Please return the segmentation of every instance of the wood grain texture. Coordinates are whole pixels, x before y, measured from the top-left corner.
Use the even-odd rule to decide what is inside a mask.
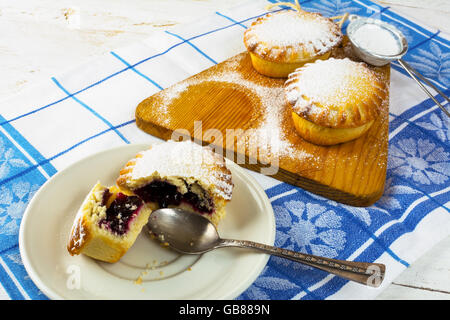
[[[148,133],[166,140],[170,139],[174,131],[181,129],[187,135],[205,144],[212,145],[243,167],[259,172],[269,164],[279,166],[273,177],[334,200],[356,206],[370,206],[383,194],[386,171],[388,139],[388,96],[384,102],[380,115],[368,132],[357,140],[333,146],[318,146],[305,141],[296,133],[291,117],[291,111],[284,99],[284,79],[274,79],[263,76],[256,72],[252,66],[248,53],[244,52],[158,93],[142,101],[136,108],[136,120],[138,127]],[[277,113],[280,133],[278,151],[274,145],[249,132],[266,129],[268,118],[275,118],[273,113]],[[389,66],[374,69],[384,81],[389,81]],[[244,134],[236,135],[236,139],[227,139],[227,132],[231,129],[242,129]],[[336,57],[343,57],[345,50],[338,48],[332,55]],[[212,129],[218,130],[221,134],[214,134]]]

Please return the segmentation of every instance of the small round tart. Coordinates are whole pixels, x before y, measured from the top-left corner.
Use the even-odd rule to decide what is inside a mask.
[[[272,77],[286,77],[292,72],[306,63],[314,61],[318,59],[327,59],[332,49],[340,44],[343,36],[339,26],[330,19],[324,17],[318,13],[312,13],[304,11],[294,11],[290,10],[271,13],[257,19],[244,34],[244,43],[251,56],[253,66],[256,70],[264,75]]]
[[[367,132],[379,114],[383,102],[387,96],[387,86],[365,63],[353,61],[347,58],[341,59],[331,58],[325,61],[317,61],[303,66],[290,75],[285,85],[285,94],[287,102],[291,107],[294,124],[299,134],[306,140],[319,145],[331,145],[349,141],[357,138]]]

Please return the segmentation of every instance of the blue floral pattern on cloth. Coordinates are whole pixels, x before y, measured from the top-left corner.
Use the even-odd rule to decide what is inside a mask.
[[[309,11],[322,13],[325,16],[329,17],[342,15],[346,13],[353,14],[360,14],[360,11],[366,11],[366,8],[361,6],[357,6],[350,0],[342,0],[344,1],[339,0],[333,1],[335,0],[321,0],[319,1],[310,1],[300,2],[303,9]],[[378,8],[376,5],[374,8]]]
[[[277,199],[272,202],[276,218],[277,228],[275,245],[292,250],[339,259],[351,259],[357,261],[373,261],[386,251],[393,259],[406,266],[410,265],[389,248],[391,243],[400,236],[413,230],[426,214],[436,208],[442,207],[449,211],[445,205],[450,199],[449,181],[450,177],[450,147],[448,142],[450,137],[449,118],[439,109],[430,110],[431,101],[426,100],[398,116],[391,114],[393,120],[390,126],[390,133],[399,131],[390,139],[387,174],[384,195],[373,205],[366,208],[352,207],[328,200],[284,183],[267,190],[269,197]],[[405,59],[426,77],[448,93],[448,87],[450,79],[450,47],[447,40],[434,41],[435,34],[425,35],[417,32],[395,14],[384,15],[386,9],[365,1],[369,5],[365,7],[354,1],[328,0],[306,1],[302,6],[305,10],[319,11],[328,16],[337,16],[346,12],[380,18],[396,25],[405,35],[410,43],[415,47]],[[337,292],[347,281],[330,276],[324,272],[278,257],[271,257],[268,264],[261,275],[238,299],[324,299]],[[411,121],[415,114],[424,114]],[[402,130],[395,130],[407,123]],[[404,213],[410,211],[406,217]]]
[[[27,174],[1,185],[0,190],[0,250],[6,249],[17,244],[17,238],[21,219],[24,211],[29,201],[40,186],[46,179],[36,169]],[[25,168],[31,166],[30,161],[4,136],[0,134],[0,179],[4,179],[14,175]]]
[[[450,199],[450,119],[428,98],[423,101],[418,101],[400,114],[390,114],[390,136],[387,174],[384,194],[374,205],[364,208],[348,206],[316,195],[285,183],[279,184],[266,190],[274,210],[276,221],[276,234],[275,245],[289,249],[339,259],[349,259],[357,261],[373,261],[385,254],[406,268],[410,263],[391,248],[391,244],[401,236],[413,231],[426,215],[437,208],[450,211],[446,204]],[[18,246],[19,227],[26,206],[40,186],[57,171],[38,151],[39,147],[32,145],[0,114],[0,283],[12,299],[47,299],[30,279],[22,263]],[[386,8],[366,0],[353,1],[347,0],[301,1],[303,9],[311,11],[318,11],[327,16],[337,16],[346,12],[379,18],[396,25],[407,37],[411,48],[404,59],[446,93],[450,94],[450,42],[439,36],[439,32],[432,32],[398,15]],[[318,270],[278,257],[271,257],[260,276],[238,299],[324,299],[339,291],[347,281]],[[63,151],[58,151],[52,160],[73,150],[86,141],[86,139]],[[111,125],[108,129],[92,136],[98,137],[119,127]],[[393,63],[391,68],[407,76],[399,66]],[[95,90],[97,84],[88,86],[89,90]],[[56,105],[65,98],[45,106]],[[114,78],[115,74],[99,82]],[[25,118],[32,112],[18,116]],[[238,20],[234,23],[243,26]]]
[[[410,54],[409,59],[409,64],[419,71],[423,75],[428,78],[434,79],[440,83],[444,86],[448,88],[450,85],[450,52],[446,52],[444,48],[438,44],[431,41],[426,45],[422,48],[417,48],[415,52]]]
[[[18,236],[21,219],[28,203],[38,189],[46,180],[45,176],[36,168],[24,174],[19,174],[26,169],[33,168],[33,164],[29,160],[6,136],[0,133],[0,182],[8,181],[0,186],[0,274],[1,284],[7,291],[12,299],[22,299],[26,298],[43,299],[47,299],[34,284],[26,272],[20,257],[18,245]],[[11,278],[8,272],[12,272],[15,276],[15,280],[19,282],[19,287]],[[17,176],[18,177],[9,181],[8,178]],[[21,290],[17,290],[18,287],[25,288]]]

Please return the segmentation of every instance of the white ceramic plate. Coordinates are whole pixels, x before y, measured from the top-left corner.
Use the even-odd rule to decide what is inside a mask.
[[[42,186],[33,198],[25,213],[20,227],[19,242],[21,255],[26,269],[34,282],[44,294],[53,299],[233,299],[240,295],[257,277],[267,263],[268,255],[238,248],[224,248],[209,252],[199,256],[181,255],[161,246],[142,232],[131,249],[115,264],[103,263],[82,255],[71,257],[65,247],[76,212],[92,186],[98,181],[105,185],[113,185],[121,167],[138,152],[148,147],[142,145],[129,145],[104,151],[88,157],[59,172]],[[235,186],[231,202],[227,206],[227,214],[219,227],[219,233],[223,238],[245,239],[273,245],[275,236],[275,222],[272,208],[266,194],[253,178],[235,163],[227,161],[228,166],[232,172]]]

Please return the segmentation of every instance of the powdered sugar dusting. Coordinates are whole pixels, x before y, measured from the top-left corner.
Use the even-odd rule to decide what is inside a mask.
[[[151,176],[157,173],[160,178],[179,177],[186,179],[194,179],[206,186],[214,186],[213,192],[225,199],[230,200],[233,187],[231,173],[225,166],[224,159],[208,149],[190,141],[178,142],[168,141],[164,143],[152,145],[151,149],[141,152],[139,157],[137,157],[131,173],[131,179],[136,180]]]
[[[175,85],[165,92],[160,95],[161,100],[156,111],[159,116],[159,121],[164,125],[170,127],[171,123],[170,110],[167,109],[175,99],[179,98],[181,94],[187,90],[192,86],[207,82],[216,82],[234,86],[236,90],[243,90],[247,96],[252,96],[260,106],[258,110],[261,111],[260,120],[255,128],[247,131],[247,138],[246,142],[247,150],[252,147],[248,144],[258,144],[258,152],[260,160],[264,159],[269,162],[274,159],[283,156],[299,159],[308,157],[312,157],[312,155],[300,149],[290,142],[283,127],[283,111],[285,107],[285,103],[284,90],[282,86],[271,86],[269,81],[267,84],[258,82],[244,78],[237,68],[241,65],[245,55],[238,55],[226,61],[222,72],[207,73],[201,77],[193,77]]]
[[[280,12],[269,14],[256,21],[245,33],[246,45],[256,53],[262,55],[266,55],[269,50],[274,59],[282,54],[283,49],[289,56],[292,52],[286,52],[294,49],[301,59],[304,50],[310,54],[322,54],[327,52],[341,41],[342,34],[337,26],[331,21],[318,14],[314,13],[290,11],[280,11]]]
[[[317,103],[332,110],[336,110],[340,106],[345,105],[350,101],[365,101],[368,92],[372,92],[377,79],[376,73],[366,67],[363,63],[355,62],[347,58],[341,59],[330,58],[324,61],[321,60],[298,69],[295,73],[291,74],[286,84],[286,99],[294,106],[294,110],[300,112],[305,108],[309,108],[308,113],[316,114],[322,111],[322,108],[313,103]]]

